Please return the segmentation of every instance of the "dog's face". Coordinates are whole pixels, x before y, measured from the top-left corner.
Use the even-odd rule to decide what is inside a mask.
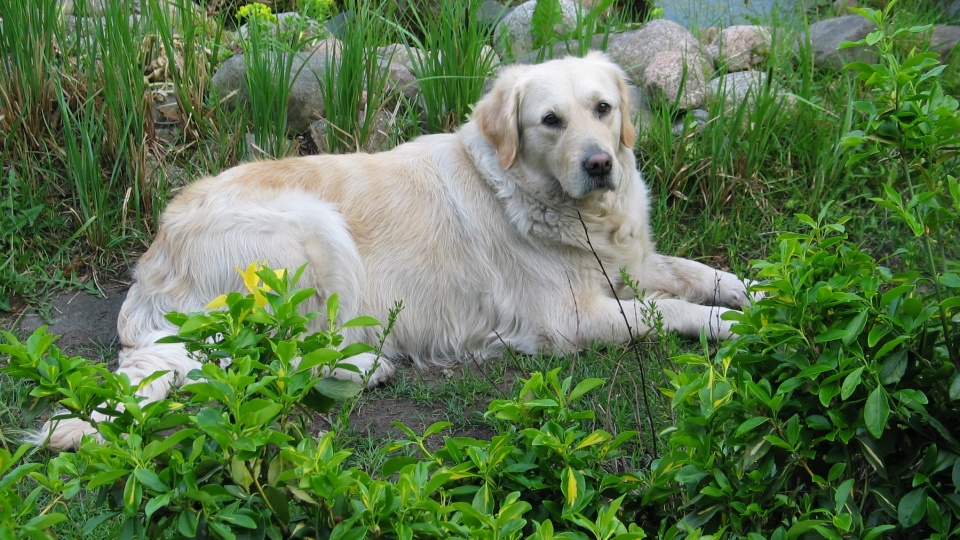
[[[618,158],[620,145],[632,146],[636,138],[630,117],[627,85],[623,71],[602,54],[592,53],[584,58],[568,58],[531,66],[516,66],[508,68],[500,74],[492,90],[477,106],[474,117],[485,137],[496,147],[500,167],[505,170],[518,165],[528,168],[525,177],[535,181],[554,182],[570,197],[578,199],[595,192],[616,189],[623,173]]]

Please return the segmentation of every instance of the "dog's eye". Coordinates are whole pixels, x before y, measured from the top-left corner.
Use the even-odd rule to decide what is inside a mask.
[[[561,124],[561,120],[558,116],[553,113],[548,113],[542,117],[542,124],[549,127],[559,127]]]
[[[596,110],[598,115],[602,116],[610,112],[612,107],[608,102],[602,101],[597,104]]]

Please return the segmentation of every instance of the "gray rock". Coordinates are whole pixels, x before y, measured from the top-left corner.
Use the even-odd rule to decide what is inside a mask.
[[[770,93],[775,96],[775,101],[790,107],[794,106],[795,102],[793,97],[783,92],[779,85],[774,81],[768,81],[767,73],[758,71],[743,71],[728,74],[724,76],[713,79],[707,83],[707,93],[710,100],[723,100],[725,110],[735,110],[744,104],[751,110],[755,105],[758,95]],[[765,89],[769,83],[770,89]]]
[[[680,137],[689,132],[698,132],[702,130],[710,120],[710,115],[708,111],[703,109],[695,109],[688,111],[674,122],[672,133],[674,137]]]
[[[494,27],[502,21],[504,17],[512,11],[513,7],[507,7],[493,0],[483,0],[474,16],[477,17],[481,25],[488,28]]]
[[[858,41],[877,28],[873,23],[858,15],[850,15],[822,20],[809,25],[809,45],[812,49],[815,65],[827,66],[840,70],[845,65],[854,61],[872,62],[876,60],[876,52],[863,46],[838,50],[837,46],[846,41]]]
[[[400,64],[412,72],[415,72],[418,66],[424,62],[427,56],[426,52],[416,47],[408,47],[402,44],[397,43],[381,47],[378,51],[378,56]]]
[[[929,39],[930,50],[937,53],[942,57],[947,57],[955,48],[960,39],[960,26],[952,25],[935,25]]]
[[[946,17],[950,19],[960,19],[960,0],[953,0],[946,3],[944,10]]]
[[[637,29],[609,36],[607,52],[615,61],[622,66],[633,81],[642,81],[647,66],[657,54],[669,51],[688,52],[709,61],[712,69],[712,59],[704,53],[700,43],[690,31],[676,23],[665,19],[655,19]]]
[[[287,104],[288,128],[292,132],[303,133],[312,122],[324,115],[325,107],[322,86],[326,78],[328,56],[320,53],[297,53],[293,56],[289,78],[291,89]],[[243,55],[234,55],[222,64],[212,78],[212,85],[214,89],[227,106],[244,106],[249,103],[250,96],[246,78],[247,64]],[[276,53],[272,58],[273,63],[282,57]]]
[[[414,101],[420,92],[420,88],[417,78],[411,70],[399,61],[382,58],[377,62],[387,73],[387,91],[392,94],[394,93],[401,94],[409,100]]]
[[[583,56],[587,50],[600,50],[604,37],[603,35],[597,35],[592,38],[591,43],[587,44],[586,51],[581,52],[580,42],[573,40],[565,40],[554,43],[552,51],[546,52],[543,50],[532,51],[520,56],[515,57],[516,63],[532,64],[552,58],[555,59],[563,58],[567,56]]]
[[[748,70],[763,63],[769,56],[772,45],[772,36],[770,31],[767,27],[752,25],[737,25],[723,29],[709,51],[716,56],[719,63],[725,66],[728,72]]]
[[[531,27],[534,10],[538,0],[530,0],[518,6],[505,16],[496,27],[494,33],[494,48],[501,57],[519,58],[534,50],[534,38]],[[576,29],[578,7],[576,3],[570,0],[560,0],[562,22],[553,26],[555,31],[559,36]]]
[[[657,53],[645,68],[641,81],[646,91],[653,97],[658,98],[674,103],[681,109],[694,109],[702,106],[706,98],[706,84],[708,73],[712,68],[709,61],[696,50],[673,50]]]

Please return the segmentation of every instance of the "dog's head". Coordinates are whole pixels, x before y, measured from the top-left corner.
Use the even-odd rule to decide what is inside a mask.
[[[481,132],[496,148],[499,165],[504,171],[519,165],[547,175],[558,184],[568,196],[577,199],[599,190],[616,190],[623,174],[622,165],[617,158],[622,145],[632,149],[636,136],[630,117],[629,93],[624,72],[602,53],[592,53],[584,58],[567,58],[536,65],[520,65],[507,68],[500,73],[492,89],[478,104],[473,115]]]

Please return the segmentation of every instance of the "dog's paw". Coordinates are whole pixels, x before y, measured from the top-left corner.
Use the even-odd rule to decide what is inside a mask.
[[[52,422],[46,422],[39,431],[30,435],[27,441],[35,445],[44,447],[50,451],[57,452],[72,450],[79,448],[82,437],[87,434],[95,436],[98,440],[102,440],[96,428],[87,422],[76,418],[69,418]]]
[[[336,378],[346,380],[351,380],[365,386],[369,389],[377,386],[390,380],[394,377],[396,370],[395,366],[387,359],[365,352],[342,361],[356,367],[358,371],[340,368],[334,370],[331,375]]]
[[[748,306],[763,297],[763,294],[759,292],[751,292],[749,288],[757,282],[747,279],[743,279],[729,272],[718,271],[716,279],[716,290],[717,304],[723,306],[736,309]]]

